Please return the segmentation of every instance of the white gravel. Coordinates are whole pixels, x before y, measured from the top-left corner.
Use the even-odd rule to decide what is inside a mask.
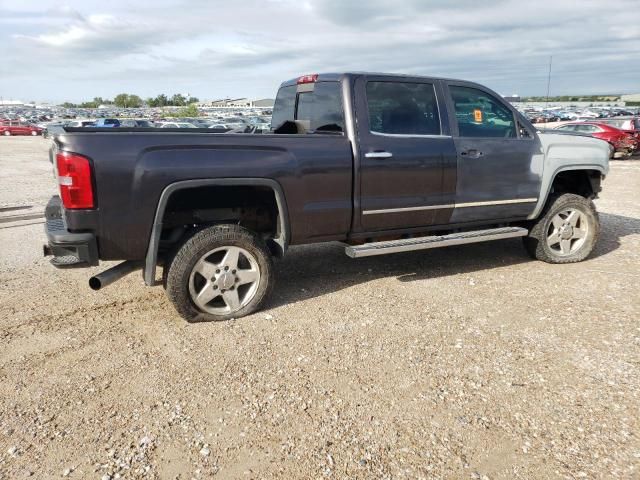
[[[518,239],[352,261],[336,244],[295,248],[276,267],[277,286],[267,310],[246,318],[213,324],[188,325],[174,313],[160,288],[146,288],[137,273],[96,294],[86,286],[90,271],[53,269],[41,255],[42,224],[0,229],[0,478],[72,478],[253,479],[274,478],[637,479],[640,475],[639,415],[640,411],[640,161],[614,162],[597,205],[601,213],[602,236],[594,256],[581,264],[555,266],[529,260]],[[0,138],[0,204],[44,203],[54,188],[43,138]],[[7,188],[6,178],[17,176],[22,192]]]

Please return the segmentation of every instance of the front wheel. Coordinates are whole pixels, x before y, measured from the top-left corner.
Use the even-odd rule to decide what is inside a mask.
[[[36,131],[31,131],[31,136],[37,136],[38,134],[38,132]]]
[[[165,267],[165,284],[168,297],[180,315],[188,321],[215,321],[241,317],[252,313],[259,309],[266,299],[273,285],[273,267],[269,250],[262,239],[245,228],[235,225],[217,225],[197,232],[183,244]]]
[[[550,263],[572,263],[582,261],[590,255],[596,243],[600,229],[598,214],[592,201],[576,194],[564,194],[549,199],[547,205],[527,236],[523,238],[525,248],[532,257]]]
[[[7,130],[2,133],[6,136],[10,136],[11,134],[11,132]]]

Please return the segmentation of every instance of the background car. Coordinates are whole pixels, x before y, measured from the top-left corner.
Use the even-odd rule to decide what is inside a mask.
[[[68,123],[66,126],[76,128],[88,127],[95,126],[95,122],[92,120],[76,120]]]
[[[95,121],[95,126],[101,128],[112,128],[119,127],[120,125],[120,121],[119,119],[111,118],[100,118]]]
[[[153,122],[149,120],[143,119],[121,119],[120,122],[120,127],[135,128],[153,128],[154,126]]]
[[[0,124],[0,135],[6,136],[19,135],[27,135],[36,136],[41,135],[43,129],[34,125],[28,123],[16,121],[3,122],[5,123]]]
[[[161,125],[160,128],[197,128],[196,126],[190,123],[184,122],[166,122]]]
[[[606,119],[600,120],[600,122],[617,128],[626,132],[635,138],[637,142],[640,142],[640,117],[632,117],[630,118],[618,118]]]
[[[613,146],[612,158],[627,158],[632,155],[637,147],[637,141],[630,134],[612,126],[604,123],[596,122],[588,122],[573,122],[556,127],[554,130],[565,132],[575,132],[580,134],[587,135],[604,140]]]

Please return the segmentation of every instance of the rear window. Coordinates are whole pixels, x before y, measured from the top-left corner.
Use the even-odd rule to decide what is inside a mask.
[[[607,120],[603,123],[605,123],[619,129],[631,129],[631,124],[630,126],[631,121],[622,119],[623,120]]]
[[[297,85],[283,87],[279,90],[274,107],[271,125],[274,130],[279,128],[284,122],[297,120],[301,121],[307,131],[314,132],[344,132],[344,116],[342,106],[342,96],[339,82],[316,82],[311,91],[298,91]]]

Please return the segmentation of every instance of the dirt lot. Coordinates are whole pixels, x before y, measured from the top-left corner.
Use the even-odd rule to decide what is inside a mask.
[[[189,325],[175,315],[161,288],[146,288],[136,273],[96,294],[87,287],[88,271],[57,271],[41,256],[42,224],[35,218],[3,220],[0,232],[0,478],[231,478],[434,478],[463,479],[640,478],[640,161],[614,162],[598,204],[603,234],[593,258],[577,265],[555,266],[529,260],[518,239],[351,261],[337,244],[296,248],[277,267],[277,287],[267,310],[249,317],[223,323]],[[43,138],[0,138],[0,207],[30,205],[29,212],[40,210],[54,188]],[[21,214],[5,208],[3,215]]]

